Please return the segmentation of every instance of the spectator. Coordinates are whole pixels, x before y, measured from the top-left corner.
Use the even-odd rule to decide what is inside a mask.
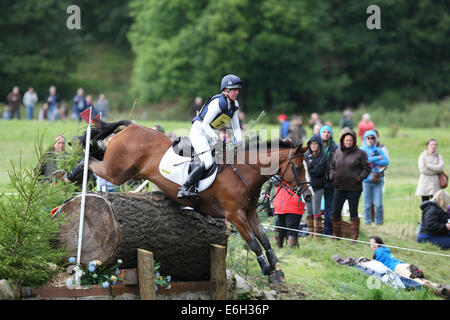
[[[380,148],[383,152],[389,161],[389,153],[387,148],[386,147],[386,146],[381,143],[379,137],[380,139],[379,131],[375,129],[373,131],[375,132],[376,136],[376,147]]]
[[[61,120],[63,120],[67,119],[68,115],[67,106],[66,102],[62,102],[61,105],[60,111],[59,112],[59,116]]]
[[[34,112],[35,104],[37,103],[38,99],[38,98],[37,94],[32,87],[29,87],[23,98],[23,102],[25,106],[26,110],[26,117],[28,120],[32,120],[34,116]]]
[[[322,126],[322,124],[318,123],[316,123],[313,128],[313,134],[317,134],[320,135],[320,129]]]
[[[166,135],[173,141],[175,141],[177,138],[177,136],[175,132],[168,132]]]
[[[365,132],[362,150],[366,152],[369,163],[370,163],[371,171],[368,177],[363,182],[363,200],[365,225],[368,225],[372,223],[371,214],[371,207],[373,202],[375,206],[375,223],[379,225],[383,224],[383,208],[382,199],[383,195],[382,191],[384,183],[384,171],[389,164],[389,160],[381,149],[376,146],[376,134],[373,129]]]
[[[45,100],[48,104],[47,119],[52,122],[58,119],[58,116],[59,108],[61,100],[59,95],[56,91],[56,87],[52,85],[49,89],[49,93],[46,97]]]
[[[96,180],[96,189],[97,191],[106,192],[119,192],[120,190],[120,186],[115,185],[108,181],[94,174],[94,176]]]
[[[80,87],[77,91],[76,95],[74,96],[72,100],[73,104],[72,109],[72,120],[81,120],[80,113],[87,109],[86,106],[86,99],[84,93],[84,89]]]
[[[356,143],[357,139],[355,132],[349,128],[345,128],[342,132],[340,140],[340,147],[337,148],[331,159],[329,174],[334,186],[333,207],[333,218],[332,222],[333,236],[341,237],[342,214],[341,214],[344,202],[347,200],[349,204],[351,227],[351,238],[357,241],[359,234],[360,220],[358,214],[358,206],[359,200],[362,190],[362,182],[369,174],[371,169],[366,154],[363,150],[359,149]]]
[[[22,101],[22,97],[19,91],[19,87],[18,86],[14,86],[11,92],[8,94],[7,99],[9,110],[7,111],[9,111],[7,115],[5,115],[5,119],[13,119],[16,114],[18,120],[19,118],[20,120],[20,108]]]
[[[107,119],[109,112],[109,101],[106,99],[104,94],[103,93],[99,95],[99,99],[98,100],[95,104],[95,108],[98,113],[101,113],[101,118],[105,120]]]
[[[322,142],[323,150],[327,158],[327,170],[325,174],[326,181],[324,188],[324,200],[323,198],[324,206],[324,234],[329,235],[333,234],[332,227],[333,203],[334,189],[333,183],[330,179],[329,168],[331,159],[333,155],[337,148],[336,144],[333,138],[333,132],[331,126],[325,125],[320,128],[319,133]]]
[[[444,165],[444,161],[442,155],[438,153],[437,149],[438,145],[436,139],[430,139],[426,145],[426,149],[420,155],[418,161],[418,166],[420,173],[418,184],[416,191],[416,195],[422,197],[422,202],[428,200],[437,192],[441,189],[439,179],[439,174],[443,171]]]
[[[155,124],[157,125],[153,125],[151,129],[157,130],[158,131],[164,134],[165,134],[165,130],[162,126]]]
[[[379,139],[380,136],[378,130],[375,129],[373,130],[376,134],[376,147],[380,148],[383,152],[389,161],[390,161],[389,157],[389,153],[388,150],[385,145],[382,144]],[[372,202],[371,211],[371,221],[375,221],[375,207],[373,203]],[[386,176],[386,171],[387,167],[385,167],[385,169],[383,172],[384,184],[383,182],[382,192],[384,195],[385,190],[386,182],[385,184]]]
[[[350,109],[346,109],[344,112],[344,116],[340,121],[340,128],[341,130],[347,127],[353,130],[353,126],[352,116],[353,114],[351,110]]]
[[[384,242],[380,237],[376,236],[370,236],[370,246],[374,254],[373,259],[374,259],[382,263],[387,267],[398,275],[407,278],[411,279],[432,290],[433,292],[444,296],[448,299],[450,296],[450,286],[443,284],[436,284],[426,279],[422,270],[420,270],[417,266],[400,261],[394,257],[391,253],[389,248],[383,246]]]
[[[314,193],[314,195],[311,202],[306,203],[307,212],[306,221],[308,230],[313,231],[315,233],[323,233],[322,226],[321,201],[324,193],[324,189],[326,181],[327,163],[327,157],[323,150],[322,142],[319,135],[313,135],[309,140],[307,144],[308,148],[305,154],[305,160],[307,164],[312,186]]]
[[[445,190],[440,190],[435,194],[431,200],[423,202],[420,207],[422,210],[422,216],[419,233],[417,239],[418,242],[429,242],[437,245],[443,249],[450,249],[450,195]]]
[[[301,217],[304,211],[305,204],[300,199],[297,195],[293,195],[285,189],[278,185],[278,187],[276,195],[273,201],[274,213],[276,216],[276,221],[275,226],[279,226],[285,228],[299,230],[300,226]],[[277,247],[280,248],[283,246],[283,239],[287,237],[287,247],[294,247],[298,246],[298,239],[299,233],[296,231],[284,229],[278,231],[279,236],[276,240]]]
[[[290,125],[290,121],[288,121],[288,117],[284,114],[280,114],[282,115],[278,116],[278,120],[280,124],[280,138],[283,139],[287,138],[288,134],[289,127]]]
[[[228,136],[227,128],[221,128],[219,132],[219,136],[220,140],[224,142],[225,143],[229,142],[230,140],[231,142],[231,139],[229,135]]]
[[[200,111],[203,105],[203,101],[202,97],[198,96],[194,99],[194,103],[192,107],[191,114],[191,118],[195,117]]]
[[[274,211],[271,199],[275,196],[276,192],[276,188],[274,188],[272,182],[269,180],[264,183],[261,189],[260,196],[257,203],[257,212],[260,219],[263,219],[274,216]],[[278,247],[282,246],[285,238],[281,239],[281,230],[275,228],[276,234],[275,239],[277,242]]]
[[[366,113],[364,115],[363,113],[362,119],[358,124],[358,138],[359,136],[362,140],[366,131],[375,129],[375,126],[373,122],[371,121],[370,114]]]
[[[45,154],[42,164],[39,169],[40,176],[44,176],[40,180],[41,182],[52,181],[54,180],[53,172],[57,171],[57,162],[65,156],[66,138],[62,135],[57,135],[54,140],[54,145],[49,152]]]
[[[321,119],[320,118],[319,114],[314,112],[314,113],[311,114],[311,117],[308,123],[310,128],[313,129],[316,124],[324,125]]]
[[[93,104],[93,100],[91,95],[86,95],[85,101],[86,103],[85,110],[91,107],[92,107],[93,113],[93,117],[97,115],[98,113],[96,109]]]
[[[293,116],[293,117],[288,130],[288,138],[296,145],[302,145],[306,138],[306,134],[305,130],[303,126],[303,122],[302,117],[298,116]]]
[[[49,103],[45,102],[42,107],[39,111],[38,118],[39,121],[48,120],[48,104]]]

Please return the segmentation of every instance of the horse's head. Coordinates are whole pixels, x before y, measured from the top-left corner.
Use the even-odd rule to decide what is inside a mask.
[[[303,195],[303,197],[306,202],[310,202],[312,198],[313,193],[312,189],[310,185],[310,180],[308,172],[307,164],[304,160],[304,155],[307,149],[307,146],[303,147],[301,145],[293,148],[290,148],[284,152],[284,156],[280,157],[280,165],[279,170],[277,174],[281,176],[281,180],[288,184],[289,186],[298,196]]]

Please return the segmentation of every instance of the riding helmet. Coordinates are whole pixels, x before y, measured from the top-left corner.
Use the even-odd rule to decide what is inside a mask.
[[[231,89],[238,88],[242,88],[242,83],[241,79],[238,76],[230,74],[225,76],[224,76],[221,82],[221,87],[220,91],[222,91],[226,88]]]

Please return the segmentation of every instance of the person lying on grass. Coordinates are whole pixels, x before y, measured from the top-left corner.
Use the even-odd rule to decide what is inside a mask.
[[[390,249],[384,246],[384,241],[380,237],[376,236],[370,236],[370,246],[374,254],[372,258],[382,263],[397,274],[403,277],[411,279],[434,291],[436,293],[450,299],[450,285],[438,284],[434,283],[426,279],[422,270],[420,270],[417,266],[400,261],[391,254]]]

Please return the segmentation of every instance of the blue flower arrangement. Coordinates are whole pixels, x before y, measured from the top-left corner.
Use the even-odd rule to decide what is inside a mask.
[[[75,278],[71,277],[67,279],[66,284],[69,288],[70,287],[78,285],[76,282],[77,276],[79,276],[79,285],[91,287],[89,286],[94,285],[100,285],[104,288],[108,288],[112,285],[116,285],[118,280],[123,281],[123,279],[116,277],[119,275],[120,271],[118,267],[123,262],[119,258],[114,266],[105,267],[100,260],[93,260],[89,262],[87,266],[82,265],[77,263],[74,257],[69,257],[69,263],[76,266],[72,269],[75,271]]]
[[[166,289],[170,289],[171,287],[170,283],[171,281],[171,277],[170,275],[166,276],[162,276],[159,271],[160,265],[160,263],[154,262],[155,283],[155,291],[159,290],[158,289],[158,287],[165,287]]]
[[[124,262],[120,259],[117,260],[116,264],[107,268],[103,266],[102,262],[98,260],[93,260],[89,262],[87,266],[76,263],[76,259],[70,256],[69,261],[70,264],[75,265],[72,271],[75,271],[75,275],[67,279],[66,286],[69,287],[77,286],[76,279],[77,279],[76,275],[78,274],[80,280],[79,285],[83,286],[100,285],[104,288],[108,288],[112,285],[116,285],[118,280],[123,281],[123,279],[117,277],[120,273],[118,266]],[[159,287],[165,287],[166,289],[170,289],[171,276],[162,276],[159,271],[160,263],[154,262],[155,282],[155,291],[157,291]]]

